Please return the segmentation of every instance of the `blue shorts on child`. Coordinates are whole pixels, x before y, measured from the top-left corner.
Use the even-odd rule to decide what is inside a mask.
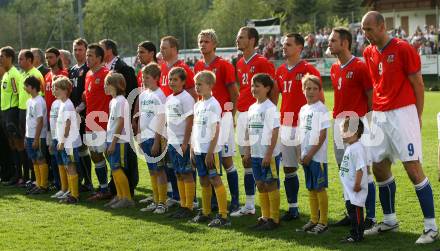
[[[109,155],[107,155],[107,159],[109,163],[111,170],[116,170],[120,168],[125,168],[126,164],[127,150],[128,143],[115,143],[115,148],[113,153]],[[107,143],[107,149],[111,144],[112,143]]]
[[[60,165],[64,165],[64,166],[72,164],[79,163],[80,159],[79,158],[79,148],[65,148],[62,150],[58,151],[59,157],[59,161],[61,161],[57,163]]]
[[[214,168],[210,168],[206,165],[205,161],[207,154],[208,153],[205,153],[195,154],[195,159],[198,176],[201,177],[209,176],[209,178],[213,178],[216,176],[222,176],[221,161],[222,156],[220,151],[219,153],[214,154]]]
[[[45,160],[47,149],[46,143],[46,139],[42,138],[39,139],[39,147],[36,149],[33,148],[32,145],[34,142],[34,138],[26,138],[26,151],[29,158],[33,161],[41,160]]]
[[[306,187],[309,190],[317,190],[323,188],[327,188],[328,186],[328,172],[327,163],[321,163],[311,160],[309,164],[310,165],[303,165],[305,175],[305,179]]]
[[[270,165],[270,167],[266,167],[262,166],[262,164],[263,158],[252,157],[251,160],[251,164],[254,177],[256,181],[259,181],[267,183],[274,181],[277,181],[279,178],[279,176],[280,154],[279,156],[272,157]]]
[[[173,168],[177,174],[185,174],[193,172],[189,159],[190,157],[190,153],[189,144],[186,151],[182,157],[181,151],[178,152],[174,146],[170,144],[168,146],[168,152],[171,163]]]
[[[148,139],[141,143],[141,147],[144,153],[144,154],[148,168],[151,171],[156,171],[163,170],[165,167],[165,156],[163,156],[163,158],[152,156],[151,151],[152,147],[154,143],[154,139],[150,138],[152,139]]]

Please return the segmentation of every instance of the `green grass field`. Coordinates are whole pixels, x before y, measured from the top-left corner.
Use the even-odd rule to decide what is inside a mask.
[[[415,246],[414,242],[419,236],[423,228],[423,216],[413,187],[400,163],[392,167],[397,182],[396,209],[400,225],[400,232],[384,234],[380,236],[367,237],[364,242],[355,245],[340,244],[339,240],[347,235],[349,228],[330,228],[328,232],[317,237],[294,231],[308,221],[309,214],[308,200],[302,170],[299,171],[300,182],[299,203],[301,220],[282,224],[280,228],[272,232],[256,232],[248,230],[248,226],[254,223],[260,212],[255,217],[232,218],[232,227],[224,229],[211,229],[204,225],[191,224],[184,221],[171,220],[166,217],[140,212],[139,204],[134,209],[119,210],[103,209],[103,203],[88,203],[83,201],[76,205],[61,205],[47,195],[27,196],[23,195],[23,190],[9,187],[0,187],[0,250],[108,250],[112,249],[133,250],[253,250],[340,250],[432,250],[440,248],[440,241],[434,244],[423,246]],[[423,120],[423,159],[424,169],[433,186],[437,216],[440,216],[440,185],[438,181],[437,160],[437,134],[436,115],[440,110],[440,93],[427,92]],[[340,219],[344,210],[344,202],[341,196],[341,188],[332,148],[333,144],[329,144],[329,217],[331,222]],[[136,201],[151,193],[145,162],[139,161],[140,181],[137,190]],[[240,181],[241,203],[245,200],[240,158],[236,156],[235,163],[240,173]],[[281,203],[282,215],[287,207],[283,185],[281,191]],[[326,92],[327,107],[332,108],[332,92]],[[376,208],[378,220],[383,219],[378,198]],[[281,181],[285,177],[281,171]],[[198,196],[202,195],[198,190]]]

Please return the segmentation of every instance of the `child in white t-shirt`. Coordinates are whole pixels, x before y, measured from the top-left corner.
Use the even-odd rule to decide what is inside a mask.
[[[41,83],[40,80],[33,76],[31,76],[25,79],[24,83],[26,90],[31,96],[27,103],[25,142],[26,150],[29,157],[33,163],[36,181],[37,185],[32,189],[27,192],[27,194],[39,194],[47,192],[48,184],[48,166],[46,162],[46,154],[47,116],[46,104],[44,98],[39,95],[40,87]]]
[[[191,150],[192,152],[191,156],[196,166],[202,189],[202,209],[198,215],[194,217],[192,221],[196,223],[202,223],[209,222],[208,227],[221,227],[230,225],[227,212],[227,196],[225,188],[221,178],[221,148],[218,141],[220,130],[220,122],[222,110],[218,101],[212,95],[212,89],[216,82],[216,77],[214,73],[210,71],[201,71],[194,77],[196,92],[201,98],[194,106],[194,120],[192,134]],[[212,185],[214,188],[218,203],[219,213],[214,219],[210,218],[211,209]]]
[[[368,176],[367,172],[368,160],[367,152],[364,146],[360,141],[361,136],[364,130],[364,125],[362,121],[357,119],[359,125],[355,128],[351,128],[355,122],[350,123],[350,119],[347,117],[341,127],[341,133],[344,143],[348,145],[345,151],[341,164],[339,172],[340,177],[343,187],[346,206],[350,219],[352,228],[349,235],[343,240],[347,242],[357,242],[363,240],[364,224],[364,215],[363,210],[368,193]]]
[[[176,174],[181,207],[170,217],[177,218],[187,218],[192,217],[193,207],[193,202],[195,195],[195,182],[193,176],[194,171],[190,163],[190,141],[193,122],[193,115],[194,99],[184,88],[187,76],[185,70],[180,67],[174,67],[169,73],[169,86],[174,93],[167,97],[166,104],[166,116],[168,148],[168,155]]]
[[[257,223],[253,228],[256,230],[273,230],[279,226],[279,212],[280,202],[279,179],[280,149],[278,139],[280,123],[280,117],[276,107],[269,98],[271,91],[274,86],[274,80],[267,74],[260,73],[253,76],[251,84],[251,89],[252,95],[257,101],[248,108],[248,127],[246,131],[245,139],[249,140],[249,146],[245,147],[245,153],[243,159],[245,163],[250,163],[257,186],[259,192],[260,204],[262,216],[258,219]]]
[[[165,125],[165,107],[166,97],[159,86],[159,81],[161,72],[160,67],[157,63],[150,63],[142,68],[142,84],[145,89],[139,96],[139,112],[140,116],[138,121],[139,125],[140,141],[140,145],[143,151],[149,171],[153,195],[153,202],[145,208],[142,208],[141,211],[152,211],[157,214],[164,214],[167,210],[166,202],[167,198],[167,178],[162,150],[164,148],[161,133]]]
[[[104,87],[106,95],[111,95],[112,99],[109,105],[109,120],[107,124],[106,139],[107,145],[106,156],[109,163],[117,192],[117,195],[109,202],[103,205],[114,209],[132,207],[135,205],[130,192],[128,179],[123,169],[126,168],[127,150],[130,140],[130,113],[128,101],[124,97],[126,86],[125,79],[121,73],[111,72],[106,77]]]
[[[327,130],[330,126],[330,120],[328,111],[325,105],[320,101],[321,93],[321,80],[317,77],[307,73],[302,79],[303,89],[307,102],[300,110],[299,117],[299,131],[298,135],[300,144],[298,148],[297,156],[300,156],[300,161],[304,168],[306,188],[309,190],[310,213],[311,217],[310,221],[301,228],[308,233],[316,234],[320,234],[328,230],[328,198],[326,190],[328,186],[327,153]]]

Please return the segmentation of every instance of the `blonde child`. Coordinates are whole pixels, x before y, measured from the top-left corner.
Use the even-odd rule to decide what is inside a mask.
[[[309,190],[310,213],[311,217],[310,221],[303,226],[301,230],[314,234],[320,234],[328,230],[328,198],[326,190],[328,183],[327,156],[327,130],[330,126],[330,123],[328,111],[324,104],[320,101],[321,86],[321,82],[319,78],[310,74],[306,74],[302,79],[303,91],[308,103],[302,107],[299,114],[299,137],[300,147],[297,147],[298,151],[296,156],[301,156],[300,161],[304,168],[306,188]]]
[[[106,77],[104,87],[106,95],[111,95],[112,99],[109,105],[109,120],[107,124],[106,141],[107,143],[106,156],[112,171],[112,174],[117,192],[117,195],[109,202],[103,206],[115,209],[133,207],[135,204],[131,196],[127,177],[123,170],[126,166],[126,159],[127,147],[129,147],[130,114],[128,101],[124,97],[126,86],[125,80],[122,74],[114,72],[110,72]]]
[[[61,198],[60,203],[73,204],[77,203],[79,201],[78,176],[76,163],[79,163],[79,148],[82,144],[79,133],[79,120],[73,104],[69,97],[72,90],[72,82],[66,77],[62,76],[55,79],[53,83],[54,89],[54,96],[60,101],[56,123],[56,138],[58,142],[57,147],[59,159],[58,165],[59,165],[61,184],[65,186],[67,180],[67,187],[70,192],[68,196]]]
[[[194,106],[194,121],[192,134],[191,153],[191,157],[196,166],[202,189],[202,210],[191,220],[196,223],[202,223],[209,222],[208,227],[221,227],[231,225],[228,219],[227,204],[227,196],[225,188],[221,178],[221,148],[218,143],[220,128],[220,122],[222,110],[218,101],[212,95],[212,89],[216,82],[216,77],[213,72],[204,70],[198,73],[194,76],[196,92],[201,98]],[[211,184],[214,188],[217,198],[219,213],[214,219],[210,219],[211,209],[212,189]]]

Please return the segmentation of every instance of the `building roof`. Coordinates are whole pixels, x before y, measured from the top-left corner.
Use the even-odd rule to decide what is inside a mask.
[[[376,10],[381,12],[396,11],[413,10],[432,9],[436,7],[436,5],[440,7],[440,0],[420,0],[416,1],[412,0],[363,0],[361,5],[371,10]]]

